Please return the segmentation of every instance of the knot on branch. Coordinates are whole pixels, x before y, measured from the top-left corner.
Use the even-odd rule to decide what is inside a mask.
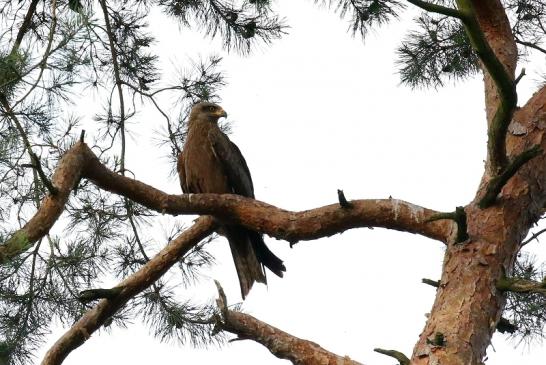
[[[120,294],[124,287],[115,287],[108,289],[101,289],[101,288],[85,290],[80,292],[78,296],[78,300],[83,303],[87,303],[94,300],[101,299],[114,299]]]

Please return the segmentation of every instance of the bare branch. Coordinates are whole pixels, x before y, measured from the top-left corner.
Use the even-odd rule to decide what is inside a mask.
[[[50,194],[54,195],[57,193],[57,189],[54,185],[46,176],[42,168],[40,161],[38,157],[33,151],[30,142],[26,133],[21,123],[13,111],[7,99],[4,95],[0,93],[0,104],[8,115],[15,125],[17,130],[30,157],[32,164],[32,168],[34,168],[37,173],[42,181],[43,185],[49,190]],[[0,260],[1,258],[1,250],[0,252]]]
[[[524,246],[536,239],[538,239],[539,236],[546,232],[546,228],[544,229],[542,229],[535,233],[528,239],[520,244],[522,245],[520,246]]]
[[[432,12],[456,18],[461,19],[464,15],[456,9],[451,8],[436,4],[420,0],[406,0],[410,3],[428,12]]]
[[[144,183],[118,174],[110,170],[102,164],[85,143],[78,142],[62,158],[53,177],[53,182],[59,191],[57,195],[48,195],[35,216],[0,247],[0,262],[4,262],[26,250],[35,242],[49,231],[63,210],[69,194],[81,177],[86,177],[102,189],[124,196],[150,209],[160,212],[174,215],[187,214],[214,215],[220,219],[246,227],[292,243],[302,240],[311,240],[339,233],[352,228],[365,227],[380,227],[420,234],[430,238],[446,242],[453,229],[452,224],[444,221],[428,222],[438,212],[395,199],[351,200],[352,209],[347,209],[335,204],[300,212],[287,211],[257,200],[231,194],[193,194],[169,195]]]
[[[121,139],[120,170],[123,175],[125,174],[125,153],[126,149],[125,132],[125,110],[124,97],[122,87],[122,81],[120,75],[120,68],[118,60],[118,56],[113,33],[109,17],[110,17],[105,0],[99,0],[100,5],[103,13],[106,29],[112,60],[114,74],[119,101],[120,114],[119,127]]]
[[[110,299],[103,299],[93,308],[85,313],[49,350],[42,361],[42,365],[60,365],[68,354],[82,344],[130,299],[154,283],[159,278],[195,245],[214,231],[216,225],[212,217],[200,217],[194,224],[171,242],[139,270],[118,284],[115,288],[122,288],[120,292]]]
[[[217,282],[219,293],[219,298],[217,302],[222,317],[218,319],[217,325],[220,329],[237,335],[240,340],[253,340],[265,346],[272,354],[278,358],[288,360],[297,365],[333,364],[346,365],[361,365],[360,363],[350,359],[348,356],[343,357],[330,352],[313,342],[299,338],[261,321],[250,315],[228,309],[225,295]]]
[[[515,41],[517,43],[523,45],[523,46],[532,48],[542,53],[546,54],[546,49],[543,48],[539,46],[534,43],[521,40],[516,38]]]

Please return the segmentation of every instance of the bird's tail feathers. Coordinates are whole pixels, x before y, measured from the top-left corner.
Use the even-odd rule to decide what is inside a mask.
[[[247,231],[239,227],[226,227],[226,236],[229,242],[234,262],[239,280],[242,297],[244,299],[252,287],[254,282],[259,282],[266,283],[266,279],[264,271],[258,259]]]
[[[279,277],[283,277],[283,273],[287,270],[282,260],[278,257],[268,248],[263,239],[263,235],[254,231],[247,231],[253,247],[255,253],[258,261]]]

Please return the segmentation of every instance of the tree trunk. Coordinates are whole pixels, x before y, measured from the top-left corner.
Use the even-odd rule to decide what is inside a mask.
[[[449,242],[445,256],[441,281],[431,313],[413,353],[411,364],[473,365],[482,363],[504,306],[504,296],[496,287],[497,281],[512,268],[522,240],[539,217],[545,202],[546,175],[544,153],[522,167],[516,175],[505,185],[493,206],[481,210],[477,204],[485,192],[485,187],[492,177],[487,168],[474,200],[465,208],[469,239],[462,243]],[[506,15],[500,2],[491,1],[475,1],[474,10],[488,43],[513,79],[516,66],[517,51]],[[546,92],[542,89],[522,108],[515,112],[511,125],[517,125],[517,135],[508,134],[506,142],[508,160],[536,145],[546,150],[544,131],[546,124],[546,114],[540,110],[546,102]],[[484,71],[484,78],[487,119],[490,125],[500,102],[494,82],[488,73]]]

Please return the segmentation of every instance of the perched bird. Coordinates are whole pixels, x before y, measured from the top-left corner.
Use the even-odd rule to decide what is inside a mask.
[[[178,158],[177,168],[183,193],[229,193],[254,198],[254,191],[250,172],[244,158],[239,149],[220,129],[217,123],[219,118],[227,116],[226,112],[218,105],[210,102],[200,102],[193,107],[190,114],[186,141],[182,152]],[[250,290],[254,282],[266,283],[264,266],[281,278],[285,269],[283,262],[268,249],[261,234],[237,225],[223,225],[219,231],[225,236],[229,242],[233,258],[239,279],[243,300]]]

